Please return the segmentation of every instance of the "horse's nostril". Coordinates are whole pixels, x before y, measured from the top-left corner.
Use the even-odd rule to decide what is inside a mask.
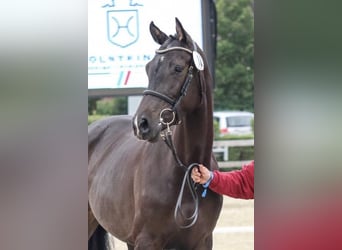
[[[149,132],[149,126],[148,122],[146,118],[141,118],[139,122],[139,128],[142,133],[145,133]]]

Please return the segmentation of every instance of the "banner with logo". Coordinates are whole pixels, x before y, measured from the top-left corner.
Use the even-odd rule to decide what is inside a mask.
[[[88,0],[88,89],[142,88],[147,87],[148,82],[145,70],[145,66],[153,57],[159,45],[153,41],[149,29],[150,22],[152,21],[163,31],[168,35],[175,35],[175,16],[179,19],[185,28],[199,45],[202,46],[202,25],[201,4],[201,0],[174,0],[170,1],[162,0]]]

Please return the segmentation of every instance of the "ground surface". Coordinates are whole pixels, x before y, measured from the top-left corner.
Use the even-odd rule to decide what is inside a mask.
[[[220,217],[214,232],[214,250],[254,250],[254,200],[247,200],[235,199],[227,197],[224,197],[224,202]],[[125,244],[118,240],[115,240],[115,244],[116,250],[126,250],[127,248]]]

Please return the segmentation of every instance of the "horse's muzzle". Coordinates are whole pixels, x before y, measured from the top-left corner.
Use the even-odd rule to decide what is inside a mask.
[[[155,124],[154,126],[149,120],[149,119],[144,116],[137,117],[139,116],[137,114],[133,119],[133,128],[134,134],[138,139],[142,140],[146,140],[152,142],[154,142],[158,140],[160,131],[161,131],[162,127],[160,123]]]

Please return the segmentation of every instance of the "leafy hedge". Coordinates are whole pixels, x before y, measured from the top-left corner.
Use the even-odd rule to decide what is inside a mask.
[[[229,161],[241,161],[254,159],[254,146],[246,146],[242,147],[229,147],[229,153],[228,157]],[[223,155],[221,154],[217,154],[216,157],[217,161],[223,161]]]
[[[109,117],[109,115],[88,115],[88,125],[97,120],[107,117]]]
[[[227,135],[219,137],[215,137],[215,140],[241,140],[254,139],[254,135],[252,134],[250,135]]]

